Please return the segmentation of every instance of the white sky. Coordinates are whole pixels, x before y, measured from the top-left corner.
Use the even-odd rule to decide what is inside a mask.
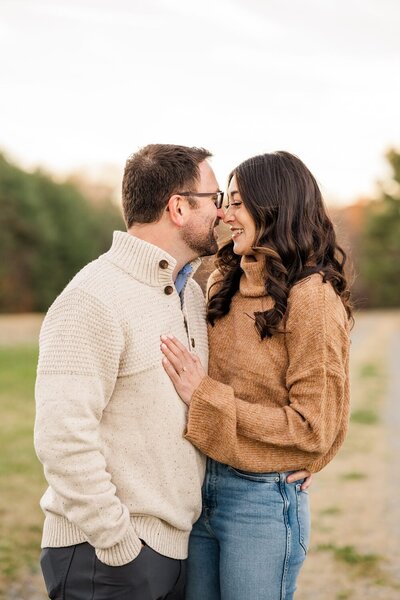
[[[223,189],[230,169],[249,156],[282,148],[295,153],[308,165],[320,183],[328,201],[342,203],[373,193],[375,180],[386,175],[384,152],[390,146],[400,147],[400,1],[393,0],[0,0],[0,73],[2,88],[0,96],[0,148],[27,168],[38,164],[58,173],[83,168],[94,170],[115,164],[121,173],[127,156],[146,143],[157,142],[204,146],[214,153],[213,165]]]

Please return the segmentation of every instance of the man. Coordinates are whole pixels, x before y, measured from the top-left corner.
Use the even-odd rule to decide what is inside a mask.
[[[55,599],[129,600],[182,599],[189,533],[201,510],[201,488],[204,472],[204,458],[183,436],[186,423],[186,408],[177,395],[162,366],[159,335],[172,332],[207,365],[208,350],[203,294],[191,277],[200,262],[199,257],[212,254],[217,250],[215,231],[221,213],[222,193],[207,159],[212,155],[207,150],[169,145],[148,145],[130,157],[126,163],[122,192],[127,233],[115,232],[110,250],[82,269],[67,286],[51,307],[44,321],[40,337],[40,352],[36,389],[37,411],[35,427],[35,447],[49,485],[41,501],[45,517],[42,546],[41,564],[49,596]]]

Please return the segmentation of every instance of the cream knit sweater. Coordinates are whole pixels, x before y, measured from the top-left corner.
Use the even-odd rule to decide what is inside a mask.
[[[307,468],[312,472],[318,471],[330,461],[343,443],[347,431],[349,411],[349,325],[343,304],[329,283],[323,283],[321,275],[315,274],[302,280],[291,289],[284,323],[287,333],[274,334],[272,338],[261,341],[254,327],[254,312],[271,309],[274,301],[265,294],[263,261],[254,262],[248,257],[242,257],[241,264],[243,271],[239,290],[233,298],[229,313],[209,328],[210,359],[209,372],[192,396],[186,437],[203,452],[216,460],[239,469],[258,472],[285,471]],[[221,280],[221,275],[214,271],[210,283]]]
[[[99,559],[110,566],[122,565],[134,559],[141,549],[140,538],[161,554],[180,559],[186,558],[189,533],[201,510],[201,489],[204,473],[204,458],[184,437],[187,410],[162,367],[159,334],[171,332],[197,353],[206,369],[208,353],[203,294],[197,284],[190,277],[183,292],[183,305],[171,277],[177,261],[164,251],[127,233],[115,232],[111,249],[79,272],[52,305],[43,323],[40,338],[40,352],[36,388],[37,411],[35,427],[35,448],[44,468],[49,487],[40,501],[45,517],[42,547],[60,547],[88,541],[95,549]],[[200,261],[193,261],[194,271]]]

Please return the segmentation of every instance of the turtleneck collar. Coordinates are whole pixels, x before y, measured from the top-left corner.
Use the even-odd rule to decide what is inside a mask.
[[[265,286],[266,277],[264,256],[261,255],[256,257],[250,256],[242,256],[240,263],[240,265],[243,271],[243,274],[240,280],[240,292],[242,296],[253,297],[260,297],[266,295]]]
[[[136,237],[128,233],[119,231],[114,231],[112,244],[110,250],[101,257],[110,261],[139,281],[146,283],[153,286],[163,286],[173,283],[172,275],[177,262],[175,258],[160,248]],[[201,259],[197,259],[189,263],[193,269],[189,276],[190,278],[201,264]]]

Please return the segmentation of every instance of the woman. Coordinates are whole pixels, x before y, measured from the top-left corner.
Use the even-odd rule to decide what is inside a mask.
[[[186,438],[209,457],[203,491],[203,511],[192,532],[189,550],[187,596],[188,600],[292,600],[298,575],[306,555],[309,538],[309,498],[300,483],[288,483],[287,476],[297,470],[319,471],[331,460],[342,444],[347,430],[349,407],[349,376],[348,371],[350,304],[344,270],[345,254],[337,244],[332,224],[326,213],[318,186],[312,174],[298,158],[284,151],[253,157],[242,163],[230,175],[224,222],[230,227],[232,238],[217,254],[216,271],[210,276],[208,308],[210,355],[209,376],[205,373],[198,358],[173,337],[162,337],[165,369],[182,399],[189,406]]]

